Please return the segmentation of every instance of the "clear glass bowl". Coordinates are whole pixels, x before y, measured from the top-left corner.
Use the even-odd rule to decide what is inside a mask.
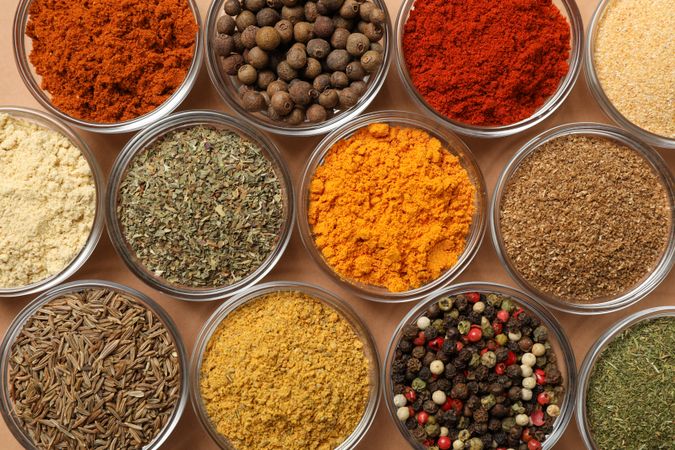
[[[368,107],[384,84],[389,67],[392,51],[393,32],[385,0],[372,0],[374,4],[383,10],[385,14],[385,24],[384,35],[381,43],[385,49],[382,64],[376,73],[369,76],[367,80],[367,90],[359,99],[356,105],[344,111],[339,111],[332,118],[320,123],[312,123],[306,122],[296,126],[281,122],[271,120],[262,112],[254,113],[247,111],[243,106],[237,89],[238,85],[231,76],[223,73],[220,66],[220,57],[215,54],[212,43],[213,38],[216,33],[216,23],[219,17],[224,14],[223,7],[226,0],[214,0],[211,4],[207,16],[204,37],[204,44],[206,56],[206,65],[212,82],[222,99],[235,111],[241,116],[256,126],[266,131],[282,135],[295,136],[311,136],[323,134],[350,122]]]
[[[594,443],[591,430],[587,418],[587,408],[586,406],[587,394],[591,373],[596,362],[604,350],[613,340],[618,335],[625,330],[640,322],[651,320],[661,317],[675,317],[675,306],[663,306],[639,311],[619,321],[601,335],[600,337],[589,350],[581,366],[579,373],[579,388],[577,392],[576,417],[577,424],[585,445],[588,450],[601,450]],[[648,383],[651,380],[643,380]]]
[[[502,126],[476,126],[449,119],[429,105],[415,87],[408,71],[403,51],[403,42],[404,28],[416,0],[404,0],[398,14],[396,24],[396,65],[400,77],[418,105],[443,121],[451,130],[468,136],[486,138],[496,138],[512,135],[530,128],[542,122],[560,107],[571,91],[577,79],[581,66],[583,42],[583,22],[575,0],[553,0],[554,5],[559,9],[570,25],[571,41],[570,55],[568,60],[569,70],[560,83],[555,93],[528,118],[516,123]]]
[[[675,186],[673,178],[665,162],[657,152],[624,130],[611,126],[593,123],[575,123],[560,126],[544,132],[531,140],[520,149],[504,168],[498,180],[491,205],[490,218],[491,237],[501,263],[512,278],[524,289],[544,301],[548,306],[564,312],[589,315],[614,312],[627,307],[637,302],[658,286],[668,274],[675,260]],[[660,178],[667,193],[671,211],[670,230],[667,246],[654,270],[641,281],[627,291],[607,298],[599,299],[594,303],[582,304],[571,303],[537,289],[520,274],[506,252],[500,226],[500,218],[501,202],[510,179],[517,171],[523,161],[541,145],[551,140],[568,135],[583,135],[609,139],[634,150],[649,164]]]
[[[58,273],[47,278],[25,286],[10,288],[0,288],[0,297],[15,297],[37,293],[51,288],[61,283],[77,272],[92,254],[100,238],[104,224],[104,212],[105,182],[103,173],[92,152],[84,141],[65,124],[60,120],[46,113],[36,110],[19,107],[0,107],[0,113],[5,113],[15,118],[25,120],[41,127],[55,131],[67,137],[69,141],[79,149],[88,162],[92,175],[96,192],[96,211],[89,236],[85,244],[73,260]]]
[[[26,306],[12,322],[3,340],[0,355],[0,411],[10,431],[23,447],[29,450],[37,450],[28,436],[24,432],[13,411],[13,405],[9,389],[9,359],[11,352],[11,347],[27,320],[31,317],[44,305],[61,296],[88,289],[103,289],[115,291],[132,297],[150,310],[162,321],[175,343],[181,368],[181,385],[178,400],[171,416],[164,427],[158,434],[153,441],[144,446],[144,450],[154,450],[159,449],[169,436],[177,424],[186,405],[188,392],[188,369],[187,354],[180,335],[176,326],[168,314],[160,306],[147,296],[131,288],[113,282],[97,280],[82,280],[61,285],[39,296]]]
[[[321,141],[313,152],[304,170],[298,190],[298,226],[302,243],[312,258],[331,278],[354,294],[368,300],[388,303],[414,301],[423,298],[432,291],[449,283],[464,271],[476,254],[482,241],[487,223],[487,210],[488,196],[483,175],[473,154],[463,141],[440,122],[415,113],[392,111],[383,111],[367,114],[332,132]],[[309,188],[316,169],[320,166],[331,149],[337,142],[350,137],[362,128],[374,123],[386,123],[394,126],[421,129],[440,140],[445,147],[458,157],[462,166],[467,172],[476,190],[474,214],[464,250],[455,265],[448,269],[439,277],[418,288],[402,292],[392,292],[383,287],[374,286],[346,279],[337,274],[323,256],[315,244],[311,227],[308,221]]]
[[[553,314],[549,312],[545,305],[535,298],[515,289],[503,285],[484,282],[470,282],[450,286],[435,292],[415,306],[401,321],[395,330],[389,344],[385,358],[382,383],[386,405],[391,417],[412,448],[419,450],[426,450],[426,447],[416,441],[397,416],[397,408],[394,404],[393,399],[392,368],[397,346],[403,335],[404,327],[408,324],[415,323],[419,317],[423,315],[428,307],[444,297],[473,292],[484,294],[497,293],[511,298],[526,311],[536,315],[549,330],[549,340],[558,358],[557,362],[560,371],[563,375],[565,392],[560,414],[554,424],[554,429],[546,440],[542,442],[542,448],[546,450],[551,449],[563,434],[574,414],[577,384],[576,379],[576,364],[573,349],[563,329]]]
[[[599,80],[595,67],[594,57],[595,51],[595,43],[598,27],[610,0],[601,0],[597,6],[588,27],[588,31],[585,44],[584,57],[585,70],[587,85],[606,115],[623,128],[629,131],[639,137],[646,142],[652,145],[664,148],[675,148],[675,139],[652,133],[634,124],[620,113],[606,95]]]
[[[229,297],[261,280],[271,270],[281,257],[289,242],[293,226],[295,205],[291,180],[288,170],[277,148],[271,140],[251,126],[223,113],[205,110],[184,111],[169,116],[135,135],[126,145],[118,156],[111,171],[106,203],[106,220],[108,232],[114,247],[130,270],[144,282],[155,289],[179,299],[195,301],[210,301]],[[200,125],[235,132],[258,145],[272,164],[281,185],[284,209],[284,221],[275,248],[258,269],[234,284],[219,287],[197,288],[174,285],[159,277],[143,266],[129,245],[122,230],[117,211],[120,186],[130,164],[137,155],[166,134],[176,130],[190,128]]]
[[[258,285],[247,291],[241,293],[231,300],[221,305],[209,318],[202,328],[196,342],[190,364],[190,391],[192,405],[203,427],[221,449],[236,450],[226,437],[217,432],[207,413],[200,391],[201,367],[205,349],[213,334],[224,319],[238,308],[267,294],[278,292],[300,292],[317,299],[327,306],[334,309],[347,320],[357,335],[363,343],[364,352],[369,364],[370,372],[370,395],[364,414],[357,426],[352,433],[336,450],[346,450],[355,448],[367,432],[374,420],[380,401],[380,364],[375,341],[365,324],[348,304],[331,293],[319,287],[304,283],[280,281]]]
[[[29,18],[29,7],[33,0],[20,0],[15,14],[13,28],[13,44],[15,61],[20,75],[29,91],[38,102],[48,111],[60,119],[86,131],[111,134],[132,132],[145,127],[170,113],[180,105],[190,92],[198,76],[203,56],[203,45],[201,37],[202,30],[201,17],[195,0],[188,0],[198,28],[192,62],[184,81],[177,90],[158,107],[146,114],[124,122],[110,123],[91,122],[73,117],[61,111],[52,104],[50,94],[41,88],[41,79],[28,59],[32,48],[32,43],[25,33],[26,28]]]

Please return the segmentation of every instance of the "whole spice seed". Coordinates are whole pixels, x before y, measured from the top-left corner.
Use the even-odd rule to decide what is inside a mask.
[[[28,285],[45,279],[62,271],[81,251],[91,233],[96,209],[96,189],[89,164],[78,148],[62,134],[24,120],[0,112],[0,288],[11,288]]]
[[[509,0],[417,0],[405,25],[402,41],[405,62],[415,88],[430,106],[443,115],[453,120],[477,126],[496,126],[512,124],[528,118],[554,94],[569,69],[567,60],[570,52],[570,26],[552,0],[533,1]]]
[[[79,119],[102,123],[127,121],[152,111],[172,95],[184,81],[193,58],[198,27],[187,0],[158,0],[151,2],[140,0],[98,0],[90,3],[77,0],[33,0],[30,5],[26,34],[33,44],[29,58],[41,80],[41,87],[48,92],[54,106],[65,113]]]
[[[644,321],[632,326],[613,339],[603,351],[595,363],[590,376],[586,402],[588,423],[592,438],[597,447],[604,450],[635,449],[671,450],[675,441],[675,423],[673,419],[673,406],[675,402],[675,321],[675,317],[665,317]]]
[[[611,0],[608,4],[598,25],[593,57],[597,76],[604,92],[612,103],[625,118],[647,131],[670,138],[675,138],[675,57],[675,10],[670,0]]]
[[[415,288],[436,278],[455,264],[463,251],[473,218],[476,189],[458,159],[439,140],[422,130],[381,124],[373,124],[359,130],[352,136],[335,144],[316,171],[311,183],[308,218],[316,244],[327,261],[339,275],[348,279],[386,288],[394,292]]]
[[[233,284],[251,274],[263,264],[278,243],[285,213],[282,189],[273,164],[256,143],[231,131],[196,126],[170,132],[137,155],[131,163],[120,185],[118,215],[124,236],[136,256],[149,271],[175,285],[193,287],[218,287]]]
[[[619,294],[633,287],[655,268],[667,244],[671,224],[669,203],[665,186],[650,164],[634,150],[609,140],[592,136],[568,135],[546,142],[526,158],[508,181],[501,203],[500,227],[506,253],[518,272],[537,289],[572,303],[590,303]]]
[[[181,382],[180,364],[176,346],[166,327],[155,314],[133,297],[106,289],[95,288],[69,294],[53,299],[41,307],[29,318],[12,344],[9,359],[9,390],[15,416],[30,440],[39,449],[105,448],[126,449],[140,449],[152,441],[164,427],[173,413],[179,394]]]
[[[412,323],[405,326],[395,351],[391,369],[393,392],[386,393],[394,398],[396,413],[413,439],[431,449],[474,449],[505,448],[538,449],[552,431],[565,395],[564,380],[557,364],[557,356],[548,337],[548,330],[535,315],[519,306],[516,300],[497,293],[470,293],[441,297]],[[544,349],[538,356],[523,349],[532,346],[534,341]]]
[[[228,439],[235,448],[314,449],[333,449],[340,445],[353,431],[363,416],[370,394],[369,364],[364,353],[364,344],[344,317],[333,308],[306,294],[290,291],[281,291],[262,296],[238,308],[223,320],[208,342],[202,360],[200,390],[208,415],[218,432]]]

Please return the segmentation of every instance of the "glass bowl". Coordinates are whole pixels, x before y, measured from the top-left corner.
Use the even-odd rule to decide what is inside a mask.
[[[254,125],[266,131],[282,135],[295,136],[311,136],[323,134],[348,123],[366,109],[374,99],[384,83],[389,67],[392,51],[393,32],[389,15],[386,4],[384,0],[372,0],[374,4],[385,12],[384,35],[381,43],[384,47],[383,62],[375,74],[370,75],[367,81],[368,86],[366,91],[359,99],[356,105],[344,111],[337,112],[332,118],[320,123],[312,123],[306,122],[296,126],[281,122],[270,120],[264,112],[253,113],[246,110],[243,106],[237,89],[238,85],[231,77],[223,73],[220,67],[220,58],[216,55],[212,44],[212,40],[216,33],[216,23],[219,17],[224,14],[223,7],[226,0],[214,0],[211,4],[207,16],[204,37],[204,44],[206,56],[206,65],[212,82],[221,98],[235,111],[241,116]]]
[[[192,356],[190,366],[190,391],[192,405],[203,427],[221,449],[235,450],[234,446],[223,436],[217,432],[208,415],[200,391],[201,367],[206,346],[222,321],[231,313],[240,307],[265,295],[276,292],[300,292],[317,299],[327,306],[334,309],[347,320],[364,345],[364,352],[370,366],[370,395],[364,414],[357,426],[352,433],[336,450],[354,449],[365,435],[372,424],[378,408],[380,399],[380,366],[378,353],[374,339],[364,323],[348,304],[331,293],[319,287],[308,284],[295,282],[278,281],[261,284],[239,294],[234,298],[220,306],[209,318],[202,328],[197,339]]]
[[[7,288],[0,288],[0,297],[15,297],[37,293],[51,288],[61,283],[77,272],[92,254],[100,238],[104,224],[104,210],[105,182],[103,173],[92,152],[85,142],[71,129],[59,119],[41,111],[19,107],[0,107],[0,113],[5,113],[15,118],[25,120],[41,127],[55,131],[68,138],[69,141],[79,149],[88,162],[96,192],[96,211],[89,236],[85,244],[73,260],[58,273],[49,277],[26,286]]]
[[[281,257],[290,239],[294,217],[294,201],[292,185],[288,170],[276,146],[264,135],[251,126],[220,112],[204,110],[193,110],[170,115],[135,135],[126,145],[118,156],[111,171],[106,203],[106,221],[109,234],[114,247],[130,270],[145,283],[157,290],[179,299],[195,301],[206,301],[226,298],[258,282],[271,270]],[[237,282],[228,286],[201,288],[194,288],[174,285],[154,274],[142,265],[129,245],[124,235],[117,212],[118,198],[122,180],[135,156],[168,133],[176,130],[189,128],[201,125],[232,131],[257,144],[272,164],[281,186],[284,208],[284,219],[275,248],[255,271]]]
[[[386,405],[391,417],[412,448],[419,450],[426,450],[425,446],[414,440],[397,415],[397,408],[393,401],[392,364],[394,360],[397,346],[403,335],[404,327],[408,324],[415,323],[418,318],[423,315],[428,307],[444,297],[476,292],[482,294],[497,293],[511,298],[526,311],[530,312],[540,319],[542,323],[549,329],[549,340],[558,358],[557,362],[560,371],[564,376],[564,384],[565,392],[561,408],[560,416],[556,419],[553,430],[546,440],[542,443],[542,448],[546,450],[551,449],[563,434],[574,413],[576,394],[576,365],[573,349],[563,329],[555,317],[544,304],[535,298],[515,289],[499,284],[483,282],[470,282],[450,286],[435,292],[415,306],[401,321],[395,330],[390,341],[384,363],[382,383]]]
[[[86,131],[110,134],[115,133],[125,133],[142,129],[170,113],[179,106],[189,93],[196,81],[201,65],[203,54],[201,34],[202,32],[201,17],[195,0],[188,0],[191,9],[198,29],[195,39],[194,53],[191,65],[184,80],[178,89],[159,106],[150,112],[130,120],[114,123],[104,123],[87,121],[73,117],[61,111],[52,104],[50,94],[41,88],[41,78],[36,72],[29,60],[29,55],[32,48],[31,40],[24,34],[29,18],[29,10],[32,0],[20,0],[15,14],[13,26],[13,44],[15,61],[20,75],[29,91],[38,102],[48,111],[60,119]]]
[[[601,450],[595,445],[587,418],[586,408],[587,392],[591,373],[596,362],[604,350],[613,340],[618,335],[625,330],[640,322],[655,319],[661,317],[675,317],[675,306],[663,306],[639,311],[619,321],[602,334],[589,350],[581,366],[579,373],[579,388],[577,392],[576,417],[577,424],[585,445],[588,450]]]
[[[620,126],[637,136],[649,144],[664,148],[675,148],[675,138],[670,138],[650,132],[636,125],[621,114],[604,92],[596,71],[594,59],[596,38],[599,24],[611,0],[601,0],[597,6],[588,27],[588,31],[585,44],[584,57],[585,72],[587,84],[590,90],[601,107],[604,113]]]
[[[176,347],[181,368],[181,385],[178,399],[171,416],[164,427],[158,434],[152,442],[144,446],[144,450],[154,450],[159,449],[169,436],[177,424],[186,405],[188,392],[188,375],[187,354],[180,335],[176,326],[168,314],[160,306],[147,296],[131,288],[113,282],[97,280],[82,280],[61,285],[39,296],[26,306],[12,322],[3,340],[0,355],[0,410],[9,429],[22,446],[29,450],[38,450],[24,432],[14,413],[8,382],[9,359],[12,345],[25,323],[44,305],[61,296],[88,289],[95,289],[99,288],[118,292],[130,296],[153,312],[163,323],[173,339]]]
[[[577,79],[581,65],[583,42],[583,22],[577,5],[574,0],[553,0],[553,4],[557,7],[570,25],[571,43],[570,55],[568,60],[569,69],[565,77],[561,80],[555,93],[528,118],[516,123],[500,126],[476,126],[449,119],[429,105],[421,94],[416,89],[409,74],[403,52],[403,42],[404,28],[416,0],[404,0],[399,11],[396,22],[396,65],[400,77],[416,102],[421,108],[430,112],[444,122],[451,130],[471,137],[494,138],[512,135],[530,128],[542,122],[560,107],[571,91]]]
[[[527,142],[514,156],[504,168],[498,180],[491,205],[490,220],[491,238],[500,260],[509,275],[525,290],[536,296],[551,307],[564,312],[586,315],[600,314],[614,312],[630,306],[643,298],[660,284],[668,274],[675,260],[675,186],[673,178],[665,162],[657,152],[624,130],[608,125],[592,123],[576,123],[559,126],[544,132]],[[633,149],[649,164],[661,179],[667,194],[671,212],[670,231],[667,245],[664,252],[654,270],[636,285],[623,293],[586,304],[575,304],[539,290],[525,279],[518,271],[506,252],[500,226],[500,218],[501,202],[510,179],[516,172],[523,161],[541,145],[556,138],[567,135],[584,135],[608,139]]]
[[[475,157],[466,144],[439,121],[414,113],[391,111],[382,111],[361,116],[326,136],[317,146],[304,169],[298,193],[298,226],[303,245],[313,259],[326,274],[353,294],[372,301],[393,303],[420,300],[432,291],[449,283],[463,272],[477,253],[483,238],[487,222],[487,192],[483,176]],[[477,192],[474,201],[475,210],[464,251],[458,259],[457,263],[437,278],[418,288],[402,292],[392,292],[385,288],[374,286],[343,278],[335,272],[316,246],[308,219],[309,195],[309,188],[316,169],[320,166],[331,149],[337,142],[350,137],[360,129],[374,123],[385,123],[396,126],[421,129],[437,139],[459,159],[462,166],[467,172]]]

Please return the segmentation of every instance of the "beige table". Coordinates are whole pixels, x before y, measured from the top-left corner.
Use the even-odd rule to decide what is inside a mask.
[[[343,295],[365,320],[376,339],[380,355],[384,356],[392,331],[412,305],[386,305],[372,303],[350,296],[315,267],[301,245],[298,235],[294,232],[290,245],[280,262],[266,280],[298,280],[317,284]],[[158,301],[169,313],[178,325],[187,348],[191,351],[199,329],[220,302],[200,304],[179,301],[157,293],[143,284],[129,272],[114,251],[106,233],[87,264],[78,272],[74,279],[106,279],[126,284],[142,291]],[[476,154],[487,181],[489,192],[493,190],[498,175],[507,161],[524,142],[544,130],[559,124],[575,121],[607,121],[591,97],[582,74],[571,95],[557,113],[533,130],[508,138],[493,140],[466,139],[467,143]],[[675,305],[675,272],[671,274],[653,293],[634,307],[614,314],[588,318],[556,312],[574,346],[577,365],[581,362],[587,350],[602,331],[624,316],[640,309],[661,305]],[[18,0],[0,0],[0,82],[0,104],[39,107],[21,81],[13,61],[11,35],[13,16]],[[217,448],[198,422],[189,404],[182,418],[164,448],[209,450]],[[514,285],[499,263],[490,241],[487,236],[477,257],[457,281],[489,281]],[[382,403],[372,428],[359,446],[359,450],[402,449],[408,448]],[[393,67],[382,90],[368,111],[390,109],[417,110],[411,99],[399,94],[404,89]],[[282,150],[296,183],[304,163],[320,138],[291,139],[272,137]],[[80,133],[94,151],[104,171],[108,173],[116,156],[131,135],[110,136]],[[211,85],[206,71],[203,67],[197,83],[181,109],[208,109],[228,110]],[[5,330],[18,313],[32,298],[0,299],[0,335],[4,335]],[[556,450],[575,450],[584,448],[575,424],[571,423],[565,434],[556,446]],[[0,450],[17,450],[21,447],[0,420]],[[597,2],[592,0],[580,0],[579,4],[585,24],[589,19]],[[670,168],[675,171],[675,151],[661,150]],[[396,15],[401,0],[387,0],[391,15]],[[202,14],[207,12],[209,0],[197,0]]]

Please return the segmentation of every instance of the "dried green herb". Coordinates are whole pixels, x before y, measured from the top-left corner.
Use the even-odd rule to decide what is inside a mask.
[[[194,287],[218,287],[233,284],[255,271],[272,252],[278,241],[284,217],[284,206],[280,181],[271,162],[258,145],[231,131],[197,126],[171,132],[138,155],[132,162],[121,184],[118,214],[126,240],[142,264],[150,271],[174,285]]]
[[[596,362],[590,377],[586,404],[588,420],[593,439],[600,450],[643,450],[672,449],[675,441],[675,317],[665,317],[639,323],[624,331],[609,344]]]

